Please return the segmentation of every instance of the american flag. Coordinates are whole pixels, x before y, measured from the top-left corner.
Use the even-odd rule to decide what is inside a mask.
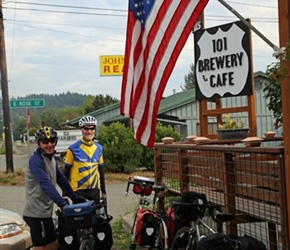
[[[208,0],[129,0],[129,10],[128,14],[126,43],[121,95],[120,113],[125,116],[133,119],[135,140],[151,148],[154,143],[156,122],[159,105],[166,85],[169,77],[174,67],[178,57],[196,21],[207,4]]]

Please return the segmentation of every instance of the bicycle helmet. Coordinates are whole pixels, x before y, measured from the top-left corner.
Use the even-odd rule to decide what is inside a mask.
[[[96,118],[89,115],[82,117],[79,121],[79,127],[82,128],[84,126],[97,126],[97,122]]]
[[[53,128],[46,126],[42,128],[41,128],[37,131],[35,135],[35,138],[38,144],[40,140],[45,139],[56,139],[56,140],[58,139],[57,134],[57,133]]]

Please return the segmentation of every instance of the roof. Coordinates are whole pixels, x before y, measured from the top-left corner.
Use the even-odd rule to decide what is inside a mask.
[[[158,111],[158,115],[162,114],[177,107],[182,106],[195,100],[195,93],[194,89],[193,89],[185,91],[181,92],[180,92],[164,98],[161,101],[160,106]],[[119,108],[120,104],[120,102],[118,102],[94,111],[87,114],[95,117],[103,113],[108,112],[117,108]],[[110,118],[104,121],[103,123],[111,123],[115,121],[123,121],[128,119],[121,115],[119,115]],[[68,125],[77,125],[80,118],[81,117],[78,117],[61,124],[60,123],[61,126]]]
[[[195,89],[190,89],[190,90],[179,92],[177,93],[162,99],[160,105],[158,112],[158,114],[161,114],[173,109],[177,107],[179,107],[196,100],[195,93]]]
[[[188,90],[176,93],[167,97],[165,97],[161,100],[158,112],[158,117],[161,119],[160,115],[178,107],[185,105],[192,102],[196,101],[196,98],[195,89],[192,89]],[[95,117],[101,114],[120,107],[120,102],[118,102],[113,104],[94,111],[87,114]],[[116,121],[126,121],[124,120],[128,119],[121,115],[117,115],[109,118],[104,121],[103,123],[107,124]],[[267,74],[261,71],[258,71],[254,73],[254,77],[256,78],[257,77],[268,78]],[[73,119],[62,124],[60,125],[68,125],[77,124],[80,117],[76,117],[78,118]]]
[[[266,73],[261,71],[258,71],[254,73],[254,78],[259,77],[269,78],[267,74]]]
[[[107,106],[91,112],[84,115],[90,115],[96,117],[96,116],[105,112],[107,112],[114,109],[118,108],[120,106],[120,102],[118,102]],[[60,125],[60,126],[69,125],[78,124],[79,119],[83,116],[79,117],[78,117],[61,124]]]

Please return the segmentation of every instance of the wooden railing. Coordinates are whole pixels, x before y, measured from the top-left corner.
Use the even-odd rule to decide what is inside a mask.
[[[187,143],[175,143],[167,145],[158,142],[154,146],[155,182],[160,185],[165,183],[169,186],[168,195],[179,195],[185,191],[194,191],[206,194],[208,200],[223,207],[225,211],[238,214],[237,219],[227,224],[227,233],[235,235],[241,235],[245,234],[253,236],[265,243],[270,250],[283,249],[290,249],[288,240],[286,236],[288,221],[286,206],[285,183],[284,151],[283,147],[252,147],[220,145],[198,145]]]

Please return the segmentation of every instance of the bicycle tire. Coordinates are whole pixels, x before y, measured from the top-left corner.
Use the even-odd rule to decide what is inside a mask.
[[[189,227],[182,227],[182,228],[178,230],[173,239],[172,243],[170,247],[170,250],[194,250],[196,247],[197,240],[196,237],[196,231],[192,229]]]
[[[79,250],[92,250],[96,249],[94,247],[94,241],[93,243],[92,239],[84,239],[81,243],[80,248],[79,246]]]
[[[138,247],[140,246],[141,248],[144,247],[147,249],[154,250],[168,250],[168,233],[165,220],[159,219],[158,226],[158,227],[156,230],[156,231],[153,242],[154,242],[154,245],[145,245],[137,243],[137,241],[136,236],[137,238],[136,231],[136,225],[134,225],[132,238],[131,239],[131,243],[129,249],[132,250],[139,249]]]
[[[150,249],[157,250],[161,250],[168,249],[168,243],[167,245],[168,239],[168,232],[167,228],[166,223],[164,220],[160,219],[159,224],[155,237],[155,245]]]

